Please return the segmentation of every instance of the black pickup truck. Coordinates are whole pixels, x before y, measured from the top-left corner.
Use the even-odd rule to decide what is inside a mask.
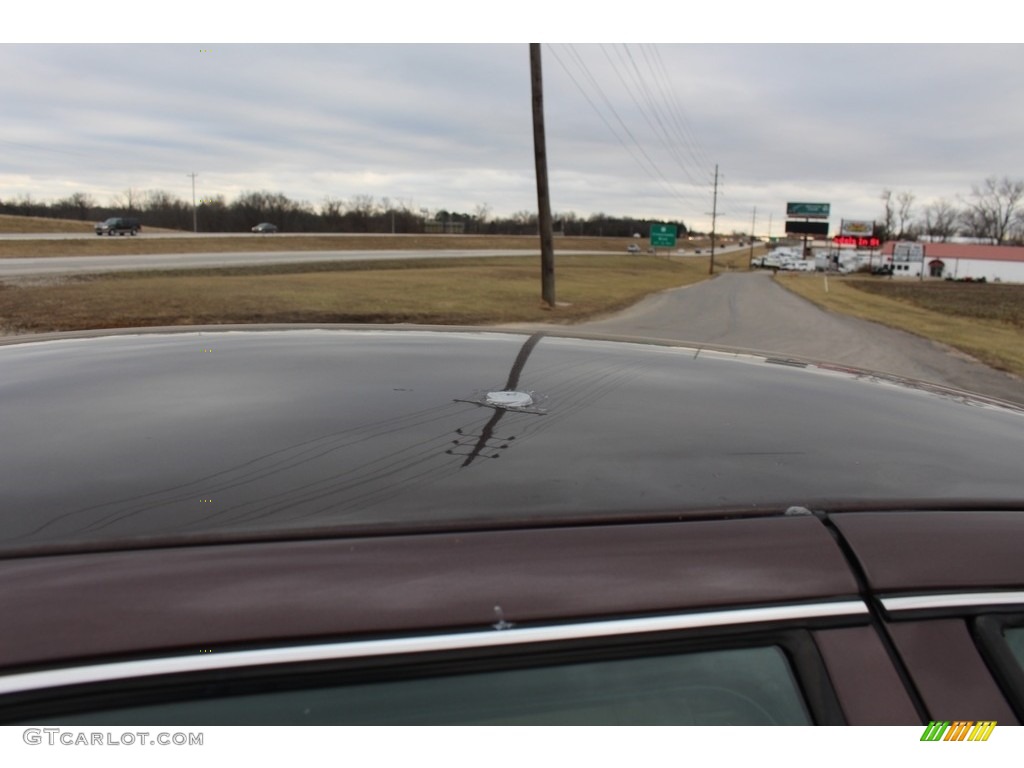
[[[133,236],[137,234],[141,229],[141,225],[137,218],[121,217],[112,217],[95,225],[95,230],[97,235],[107,235],[111,236],[115,233],[122,236],[127,233]]]

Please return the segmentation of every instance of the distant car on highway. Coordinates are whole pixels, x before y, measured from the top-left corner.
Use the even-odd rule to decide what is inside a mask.
[[[641,251],[640,246],[634,243],[632,243],[627,246],[627,253],[640,253]]]
[[[134,237],[141,229],[141,225],[137,218],[125,217],[112,217],[95,225],[95,233],[98,235],[106,235],[111,236],[115,234],[122,236],[127,233]]]
[[[264,222],[252,227],[252,233],[277,233],[279,230],[277,226],[271,223]]]

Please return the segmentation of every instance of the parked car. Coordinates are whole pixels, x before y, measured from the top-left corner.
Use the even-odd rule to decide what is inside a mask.
[[[6,338],[0,346],[0,722],[101,725],[453,723],[910,724],[966,719],[1017,725],[1024,713],[1024,409],[967,393],[831,365],[693,346],[481,330],[211,327]]]
[[[112,217],[95,225],[95,231],[97,235],[106,235],[111,236],[115,234],[122,236],[127,233],[134,237],[141,229],[141,225],[137,218],[125,217]]]
[[[255,233],[276,233],[280,230],[275,224],[264,222],[254,226],[251,231]]]

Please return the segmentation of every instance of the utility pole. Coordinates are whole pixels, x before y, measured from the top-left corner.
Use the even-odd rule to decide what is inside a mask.
[[[754,205],[751,229],[749,236],[750,258],[751,265],[753,260],[754,246],[754,235],[756,224],[756,215],[757,209]],[[748,270],[750,269],[750,265],[748,263]]]
[[[717,215],[717,197],[718,175],[718,164],[716,164],[715,169],[713,204],[711,238],[711,245],[708,275],[714,275],[715,231]]]
[[[550,309],[555,309],[555,284],[552,221],[548,182],[545,134],[544,128],[541,62],[541,51],[539,43],[530,43],[529,47],[530,55],[532,104],[536,178],[538,198],[538,219],[541,248],[541,275],[542,299]]]
[[[193,216],[193,231],[197,233],[197,214],[195,192],[195,179],[198,174],[193,172],[187,175],[191,177],[192,181],[192,194]]]

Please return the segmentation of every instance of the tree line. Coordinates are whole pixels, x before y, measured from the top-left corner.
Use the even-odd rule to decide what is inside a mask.
[[[916,240],[926,238],[931,241],[945,242],[956,236],[969,237],[999,245],[1009,244],[1024,245],[1024,180],[1015,180],[1005,176],[1001,179],[993,176],[986,179],[982,184],[973,186],[970,195],[952,201],[942,198],[931,202],[920,209],[916,209],[916,197],[913,192],[905,191],[894,194],[889,188],[882,191],[881,198],[883,205],[882,218],[876,222],[876,235],[883,240]]]
[[[272,222],[283,232],[364,233],[391,233],[400,234],[449,233],[503,235],[533,235],[538,233],[537,214],[529,211],[520,211],[505,217],[493,216],[487,204],[477,205],[471,213],[444,210],[414,209],[409,203],[364,195],[344,199],[327,197],[319,206],[291,199],[282,193],[256,191],[243,193],[230,202],[222,195],[197,198],[195,210],[196,229],[201,232],[242,232],[261,222]],[[101,205],[88,193],[76,192],[63,199],[49,201],[35,200],[28,196],[0,202],[0,213],[18,215],[96,221],[115,216],[136,216],[144,226],[190,231],[194,228],[192,203],[163,190],[127,190],[112,199],[108,205]],[[654,224],[676,224],[681,236],[688,232],[683,222],[619,216],[597,213],[584,217],[571,212],[554,214],[556,235],[628,237],[636,233],[646,237]]]

